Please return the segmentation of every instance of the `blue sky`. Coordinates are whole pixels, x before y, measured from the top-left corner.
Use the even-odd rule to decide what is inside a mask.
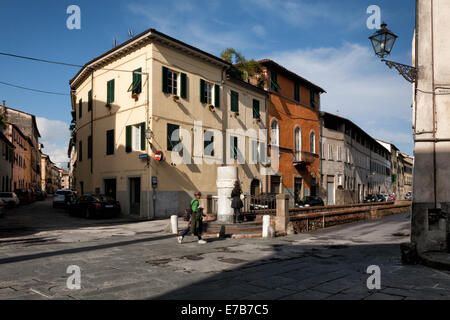
[[[2,15],[0,22],[0,51],[77,64],[82,64],[112,48],[113,37],[120,43],[128,40],[128,28],[137,34],[149,28],[153,28],[217,56],[226,47],[233,47],[250,59],[271,58],[328,91],[322,97],[322,109],[349,118],[374,137],[394,143],[402,152],[413,154],[411,122],[411,85],[394,71],[389,69],[374,56],[368,38],[374,31],[366,28],[367,6],[378,5],[381,9],[382,18],[399,37],[390,59],[411,65],[411,48],[415,19],[414,0],[341,0],[286,0],[181,1],[177,0],[153,1],[149,0],[111,1],[49,1],[2,0],[0,4]],[[8,106],[37,115],[46,153],[56,162],[67,161],[68,126],[71,118],[69,97],[35,93],[0,85],[0,100],[5,100]],[[0,56],[0,81],[42,90],[69,94],[68,81],[77,73],[77,68],[38,63]],[[70,30],[66,28],[67,7],[74,4],[81,8],[81,30]]]

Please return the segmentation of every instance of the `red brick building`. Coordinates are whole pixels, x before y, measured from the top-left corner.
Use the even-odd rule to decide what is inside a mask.
[[[292,206],[294,199],[298,200],[307,195],[318,195],[320,179],[320,121],[320,94],[325,92],[322,88],[286,69],[272,60],[265,59],[259,61],[263,68],[266,79],[265,89],[270,92],[268,107],[269,149],[271,145],[278,145],[280,153],[278,174],[267,177],[265,189],[272,193],[284,193],[290,195]]]

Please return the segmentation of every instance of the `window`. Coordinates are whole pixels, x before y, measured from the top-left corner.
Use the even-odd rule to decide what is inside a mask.
[[[337,156],[337,161],[342,161],[342,148],[340,147],[338,147]]]
[[[258,162],[259,155],[258,154],[258,142],[256,140],[252,140],[251,143],[251,164],[257,164]]]
[[[271,86],[271,90],[275,91],[276,92],[280,89],[281,89],[278,84],[277,75],[278,74],[274,71],[271,71],[270,74]]]
[[[145,151],[146,144],[145,133],[145,122],[140,124],[127,126],[126,129],[126,152],[128,153],[134,151]]]
[[[330,160],[334,160],[333,157],[333,149],[331,144],[329,144],[328,147],[328,159]]]
[[[82,162],[82,141],[79,141],[79,144],[78,157],[79,162]]]
[[[201,79],[200,81],[200,85],[201,91],[200,98],[201,102],[206,104],[210,105],[212,104],[213,94],[213,84],[210,83],[205,81],[206,80]]]
[[[88,139],[88,159],[91,159],[92,157],[92,136],[89,136]]]
[[[114,79],[107,82],[107,105],[109,105],[114,102],[115,98],[115,81]]]
[[[231,110],[232,112],[239,113],[239,94],[237,92],[233,91],[231,91]]]
[[[167,127],[167,149],[168,151],[172,151],[176,145],[180,142],[180,138],[179,127],[178,125],[170,124],[168,122]]]
[[[277,120],[275,119],[273,119],[271,126],[271,131],[270,135],[271,139],[271,144],[275,146],[279,146],[279,125]]]
[[[171,70],[168,70],[167,73],[167,84],[168,92],[169,94],[178,95],[178,73],[175,72]]]
[[[315,99],[314,97],[314,93],[313,89],[310,89],[310,105],[313,109],[316,105]]]
[[[83,117],[82,116],[82,99],[80,99],[79,102],[79,118]]]
[[[92,94],[92,90],[91,89],[88,93],[88,112],[92,110],[93,100]]]
[[[114,153],[114,129],[113,129],[106,132],[106,153],[108,155],[113,155]]]
[[[260,119],[260,101],[255,99],[253,99],[253,118],[256,119]]]
[[[212,131],[205,130],[204,133],[204,155],[213,157],[214,155],[214,132]]]
[[[316,153],[316,138],[314,130],[312,133],[311,131],[310,138],[310,152],[312,153]]]
[[[298,84],[296,83],[294,83],[294,100],[298,102],[300,102],[300,88]]]
[[[238,141],[238,137],[232,136],[230,136],[230,155],[231,159],[238,159],[239,154]]]
[[[184,73],[180,73],[163,66],[162,69],[162,91],[167,94],[171,94],[177,96],[179,95],[181,98],[186,99],[187,97],[187,75]]]
[[[142,68],[140,68],[133,71],[133,75],[131,89],[133,95],[140,94],[142,91]]]
[[[296,161],[300,161],[301,160],[302,142],[301,135],[301,131],[300,127],[296,127],[295,131],[294,132],[294,156]]]

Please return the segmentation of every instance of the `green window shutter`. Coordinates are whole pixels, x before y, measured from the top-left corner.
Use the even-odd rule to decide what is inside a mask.
[[[141,71],[142,73],[142,68],[140,68],[133,71],[133,73],[132,94],[140,94],[142,91],[142,74],[140,74]],[[134,72],[138,72],[140,73],[138,74]]]
[[[167,149],[168,151],[172,151],[174,147],[178,144],[179,140],[179,133],[177,138],[176,136],[174,141],[173,139],[172,141],[172,135],[175,130],[179,129],[179,126],[177,125],[169,124],[168,122],[167,127]]]
[[[107,82],[107,105],[111,104],[115,99],[115,81],[114,79]]]
[[[202,79],[200,79],[200,102],[202,103],[206,103],[205,86],[205,81]]]
[[[145,135],[146,127],[146,123],[144,122],[140,124],[141,134],[141,150],[144,151],[145,151],[146,147],[146,133]]]
[[[294,100],[298,102],[300,102],[300,89],[298,84],[296,82],[294,85]]]
[[[316,103],[315,104],[314,93],[313,89],[310,89],[310,105],[311,107],[315,107]]]
[[[270,72],[271,84],[271,89],[276,92],[280,89],[281,89],[278,84],[277,75],[277,73],[273,71]]]
[[[91,111],[92,109],[92,102],[93,104],[92,95],[92,91],[91,89],[88,93],[88,111]]]
[[[114,153],[114,129],[113,129],[106,132],[107,140],[106,146],[107,146],[106,154],[109,155],[113,155]]]
[[[92,143],[92,136],[89,136],[88,139],[88,159],[91,159],[92,157],[92,150],[93,152]]]
[[[220,108],[220,99],[221,101],[220,93],[221,89],[220,91],[220,86],[216,84],[215,87],[215,103],[214,101],[215,107]]]
[[[239,94],[237,92],[233,91],[231,91],[231,111],[234,112],[238,113],[239,111]]]
[[[126,126],[126,152],[129,153],[132,151],[132,146],[131,148],[132,140],[131,142],[132,136],[132,127],[130,126]]]
[[[168,68],[167,68],[163,66],[162,69],[162,90],[164,93],[168,93]]]
[[[258,119],[260,119],[260,101],[255,99],[253,99],[253,118]]]
[[[186,99],[187,97],[187,75],[185,73],[181,73],[180,80],[181,84],[180,93],[181,98]]]
[[[83,117],[82,116],[82,99],[80,99],[79,102],[79,118]]]

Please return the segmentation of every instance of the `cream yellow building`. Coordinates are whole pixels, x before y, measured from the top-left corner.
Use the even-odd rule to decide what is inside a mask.
[[[196,189],[209,194],[216,194],[217,167],[225,164],[237,166],[244,192],[250,193],[251,185],[263,191],[261,167],[256,161],[259,153],[265,154],[264,136],[259,134],[260,129],[266,129],[266,91],[228,76],[231,65],[219,58],[172,38],[153,29],[150,29],[87,63],[71,81],[73,114],[76,125],[74,146],[76,158],[73,180],[78,193],[101,193],[110,194],[121,202],[122,214],[134,214],[146,219],[164,218],[174,214],[182,214]],[[246,160],[241,164],[236,162],[241,154]],[[154,156],[162,154],[162,160],[156,160]]]

